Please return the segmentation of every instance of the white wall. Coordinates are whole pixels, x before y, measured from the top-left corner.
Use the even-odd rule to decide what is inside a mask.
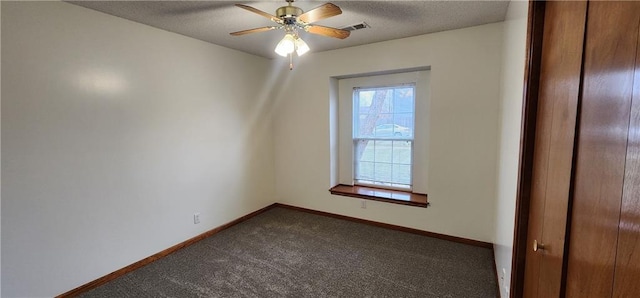
[[[491,242],[494,237],[496,171],[498,143],[498,120],[502,31],[502,22],[481,26],[307,55],[295,59],[295,69],[290,71],[283,66],[283,90],[276,99],[274,126],[276,177],[276,191],[278,202],[334,213],[404,226],[450,235]],[[335,105],[330,100],[335,94],[329,89],[336,83],[329,81],[331,77],[418,67],[431,66],[431,110],[429,140],[428,193],[431,206],[427,209],[387,203],[369,201],[367,209],[361,209],[358,199],[330,195],[328,190],[331,186],[332,161],[331,150],[336,147],[330,140],[331,115],[335,114]]]
[[[62,293],[269,204],[274,201],[273,148],[269,116],[264,105],[273,87],[264,82],[270,68],[268,60],[206,43],[62,2],[2,2],[2,8],[2,200],[2,297],[45,297]],[[201,224],[193,225],[194,212],[201,213]]]
[[[517,185],[522,113],[523,88],[525,65],[528,6],[527,1],[510,1],[504,28],[504,37],[502,65],[500,112],[500,125],[496,212],[495,251],[496,267],[499,273],[502,297],[508,297],[511,272],[512,249],[515,214],[515,204],[517,192]],[[507,273],[503,275],[503,270]]]

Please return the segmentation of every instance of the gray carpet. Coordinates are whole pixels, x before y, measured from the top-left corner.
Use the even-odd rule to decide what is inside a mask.
[[[332,218],[277,207],[259,215],[86,293],[81,297],[496,297],[496,283],[491,250]]]

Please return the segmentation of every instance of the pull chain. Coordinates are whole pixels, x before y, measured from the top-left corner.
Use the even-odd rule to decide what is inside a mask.
[[[289,56],[290,63],[289,66],[290,70],[294,69],[293,68],[293,58],[292,60],[293,53],[290,53]]]

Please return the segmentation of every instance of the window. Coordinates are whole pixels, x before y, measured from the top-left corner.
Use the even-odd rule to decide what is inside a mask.
[[[334,78],[330,95],[331,123],[330,130],[332,154],[331,159],[331,192],[335,194],[424,207],[428,205],[426,198],[428,186],[428,171],[429,93],[429,68],[421,68],[404,72],[399,71],[388,74],[377,74],[366,76]]]
[[[414,104],[415,84],[386,87],[366,88],[355,87],[353,91],[353,139],[354,183],[361,185],[370,185],[411,190],[414,117]]]

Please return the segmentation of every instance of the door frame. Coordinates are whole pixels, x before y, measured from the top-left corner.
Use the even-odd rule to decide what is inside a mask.
[[[527,246],[527,235],[529,218],[534,149],[536,130],[539,85],[543,35],[544,27],[545,1],[529,1],[526,48],[525,73],[524,79],[522,117],[519,160],[515,218],[512,257],[512,266],[510,288],[510,298],[522,297],[524,288],[525,262]]]

